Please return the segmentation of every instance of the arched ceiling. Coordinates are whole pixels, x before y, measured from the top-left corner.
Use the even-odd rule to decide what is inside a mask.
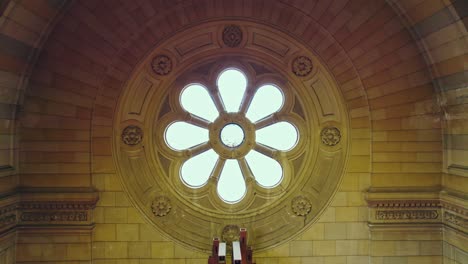
[[[360,0],[310,1],[305,0],[277,1],[256,0],[250,1],[121,1],[117,4],[113,1],[24,1],[2,1],[2,12],[0,48],[2,132],[8,136],[15,135],[14,121],[21,112],[22,138],[21,170],[24,185],[41,185],[40,177],[54,177],[73,172],[75,182],[56,180],[54,184],[84,186],[90,184],[90,172],[113,172],[108,140],[113,112],[120,90],[134,67],[160,41],[181,29],[210,20],[229,19],[251,20],[270,25],[299,39],[320,55],[340,85],[352,117],[352,127],[370,135],[369,128],[374,134],[374,140],[392,130],[411,130],[410,136],[428,132],[434,128],[439,135],[442,124],[437,113],[448,112],[462,120],[466,120],[466,62],[467,56],[466,5],[464,1],[421,0],[409,1]],[[17,147],[10,138],[3,163],[14,165],[14,152]],[[58,151],[39,158],[31,154],[44,146]],[[376,173],[389,172],[376,163],[373,168]],[[369,151],[361,150],[361,156],[367,156]]]

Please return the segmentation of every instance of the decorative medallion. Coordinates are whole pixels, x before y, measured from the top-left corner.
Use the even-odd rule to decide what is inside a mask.
[[[311,209],[311,204],[307,197],[301,196],[296,196],[292,201],[292,211],[298,216],[305,216],[310,213]]]
[[[129,126],[127,126],[123,131],[121,137],[122,137],[122,141],[126,144],[132,146],[139,144],[142,141],[143,137],[143,132],[141,128],[137,126],[131,125]]]
[[[321,137],[322,143],[328,146],[333,146],[337,145],[340,141],[341,137],[340,131],[335,127],[327,127],[323,129],[321,133]]]
[[[164,76],[170,73],[172,69],[172,61],[168,56],[164,55],[159,55],[155,57],[154,57],[151,64],[152,70],[158,75]]]
[[[222,241],[226,242],[226,243],[230,244],[234,241],[238,241],[240,237],[240,228],[236,225],[229,225],[225,226],[222,232]]]
[[[295,58],[292,65],[292,70],[295,75],[301,77],[307,76],[312,70],[312,62],[308,57],[302,56],[298,56],[300,57]]]
[[[164,196],[158,196],[160,197],[156,197],[152,204],[152,211],[155,216],[159,216],[160,217],[165,216],[170,212],[171,208],[170,199]]]
[[[229,47],[233,48],[239,46],[242,40],[243,36],[242,31],[239,26],[235,25],[230,25],[225,27],[222,36],[224,44]]]

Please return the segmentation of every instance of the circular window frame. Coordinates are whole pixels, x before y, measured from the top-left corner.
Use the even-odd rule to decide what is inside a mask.
[[[249,229],[249,244],[258,252],[281,244],[295,237],[317,220],[331,200],[345,171],[349,153],[348,138],[349,125],[348,114],[342,95],[332,76],[313,51],[284,32],[261,24],[243,21],[239,27],[243,31],[241,45],[232,49],[223,45],[221,35],[225,27],[239,21],[211,21],[181,31],[161,42],[135,69],[122,92],[116,111],[114,126],[113,157],[116,169],[130,200],[141,213],[144,218],[164,235],[185,246],[206,252],[210,250],[212,237],[221,237],[225,226],[236,225]],[[286,155],[277,155],[281,158],[290,158],[290,176],[287,189],[278,188],[278,194],[266,191],[251,181],[246,182],[247,188],[253,190],[252,197],[247,197],[237,204],[211,203],[208,197],[216,195],[216,183],[211,181],[196,190],[204,194],[198,199],[193,199],[193,191],[184,191],[182,181],[167,176],[171,173],[177,173],[177,167],[183,165],[178,161],[171,161],[171,149],[166,149],[164,138],[158,133],[179,117],[184,117],[182,109],[177,109],[177,98],[171,94],[181,90],[191,79],[211,90],[207,83],[216,73],[229,65],[233,67],[242,66],[256,75],[256,86],[264,80],[270,83],[277,83],[283,92],[290,91],[294,96],[285,97],[285,104],[291,99],[290,111],[294,114],[287,117],[278,113],[277,119],[289,118],[307,143],[297,145]],[[126,145],[121,138],[121,133],[127,126],[136,126],[142,129],[144,137],[137,145]],[[151,60],[163,54],[170,59],[172,68],[166,75],[155,74],[151,67]],[[340,141],[335,145],[321,145],[320,131],[330,127],[339,129]],[[292,69],[293,61],[305,55],[312,64],[311,71],[299,77]],[[170,210],[163,215],[153,211],[152,203],[164,201]],[[196,40],[209,35],[211,44],[198,47]],[[308,205],[307,212],[297,212],[297,200]],[[190,156],[190,151],[180,151],[175,154],[179,160]],[[269,42],[266,36],[274,35],[274,43],[270,46],[256,40]],[[194,44],[184,53],[177,47],[187,47]]]
[[[239,164],[243,170],[247,190],[242,199],[233,203],[224,201],[217,193],[216,180],[210,178],[206,184],[197,188],[192,188],[186,185],[180,178],[180,168],[186,160],[211,148],[215,150],[223,159],[236,158],[231,155],[232,152],[240,152],[239,156],[242,163],[246,164],[244,157],[250,149],[249,143],[255,144],[255,124],[239,113],[247,111],[248,105],[242,104],[240,109],[238,113],[220,113],[218,119],[214,121],[209,129],[210,139],[206,148],[191,150],[184,150],[178,151],[161,142],[158,131],[163,131],[171,122],[184,121],[207,125],[206,121],[190,114],[180,104],[181,93],[191,84],[198,84],[206,88],[213,97],[213,100],[221,100],[216,87],[220,75],[227,70],[234,69],[245,75],[247,82],[245,96],[252,99],[258,89],[264,85],[272,85],[280,89],[283,95],[283,103],[281,109],[274,114],[275,123],[285,121],[292,124],[296,129],[298,133],[306,138],[309,136],[304,121],[292,111],[295,96],[291,86],[279,73],[258,76],[245,60],[240,58],[228,58],[216,59],[208,75],[203,75],[190,72],[179,75],[174,85],[169,88],[171,92],[167,94],[169,106],[173,111],[161,117],[154,131],[156,145],[166,158],[173,160],[169,173],[169,183],[182,197],[208,197],[214,207],[211,213],[227,212],[231,214],[237,213],[252,204],[254,197],[257,196],[271,200],[281,196],[289,187],[294,169],[290,159],[301,155],[306,148],[305,143],[301,144],[301,135],[292,150],[284,151],[276,150],[264,145],[258,146],[260,153],[267,155],[281,164],[282,170],[282,179],[280,183],[270,188],[266,188],[255,182],[254,176],[246,171],[242,164]],[[227,123],[240,123],[244,129],[246,142],[236,149],[232,149],[221,144],[219,138],[219,130]],[[209,210],[200,206],[199,210]],[[212,146],[211,142],[218,142]]]

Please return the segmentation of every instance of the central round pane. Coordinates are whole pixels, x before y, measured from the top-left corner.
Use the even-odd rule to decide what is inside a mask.
[[[245,135],[243,130],[242,127],[237,124],[233,123],[232,123],[225,125],[221,130],[220,137],[222,143],[226,146],[231,148],[235,148],[241,145],[244,140]]]

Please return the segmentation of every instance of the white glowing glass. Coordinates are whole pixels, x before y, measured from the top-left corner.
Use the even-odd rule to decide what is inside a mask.
[[[188,159],[182,166],[181,169],[181,176],[184,182],[191,187],[197,188],[205,185],[209,178],[212,172],[219,157],[217,153],[211,149]]]
[[[256,131],[256,140],[257,142],[275,149],[283,151],[287,151],[291,149],[296,145],[298,138],[298,133],[295,127],[291,124],[287,122],[278,122],[263,128]]]
[[[254,150],[252,150],[245,157],[251,171],[254,177],[258,184],[264,187],[269,188],[275,187],[277,185],[281,182],[283,173],[281,165],[275,160],[269,157]]]
[[[207,129],[196,126],[185,122],[180,121],[170,124],[166,130],[165,137],[167,144],[172,148],[176,150],[183,150],[188,149],[194,146],[207,142],[209,139],[209,133]]]
[[[229,159],[226,161],[219,177],[217,189],[218,194],[222,200],[223,200],[227,203],[235,203],[241,200],[244,196],[246,192],[246,186],[244,178],[241,170],[237,160]]]
[[[209,93],[206,88],[198,84],[194,84],[185,88],[182,93],[180,97],[181,104],[184,109],[191,114],[195,115],[212,122],[217,118],[219,114],[213,101]]]
[[[247,111],[246,116],[251,122],[255,122],[276,112],[281,109],[284,101],[284,97],[281,91],[276,87],[272,85],[264,85],[257,90]]]
[[[233,69],[229,69],[221,73],[217,81],[218,88],[225,108],[226,112],[235,112],[239,111],[240,106],[247,86],[247,80],[243,73],[238,70]]]
[[[220,135],[221,142],[226,146],[232,148],[239,147],[237,146],[241,145],[244,140],[245,135],[243,130],[239,125],[232,123],[228,124],[222,128]]]

